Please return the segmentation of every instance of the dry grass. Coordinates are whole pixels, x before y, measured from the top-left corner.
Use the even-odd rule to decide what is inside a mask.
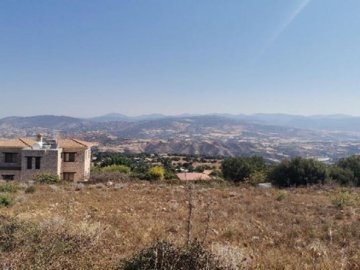
[[[261,189],[245,186],[214,186],[195,185],[192,192],[193,203],[192,216],[192,237],[202,241],[206,234],[205,245],[225,260],[235,269],[360,269],[360,205],[357,199],[340,208],[332,202],[342,190],[335,188],[310,188],[288,189],[285,197],[279,200],[279,189]],[[120,260],[128,257],[159,240],[168,241],[181,246],[187,241],[188,193],[187,186],[130,182],[117,189],[104,187],[104,185],[90,186],[76,190],[72,185],[54,186],[38,185],[34,194],[25,194],[23,189],[16,193],[15,205],[7,208],[0,208],[0,213],[8,217],[14,217],[18,220],[40,225],[42,235],[50,239],[53,232],[57,235],[66,235],[72,241],[85,243],[73,252],[54,255],[55,260],[63,256],[67,258],[67,269],[108,269],[117,265]],[[10,251],[0,253],[0,262],[7,265],[13,265],[14,269],[21,268],[21,261],[15,260],[22,254],[29,256],[26,245],[20,245]],[[352,198],[358,198],[360,194],[359,189],[351,189]],[[59,269],[46,266],[37,269]]]

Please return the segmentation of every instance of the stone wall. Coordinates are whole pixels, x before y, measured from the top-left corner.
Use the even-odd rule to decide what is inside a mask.
[[[61,150],[57,149],[46,150],[40,149],[42,150],[22,150],[22,166],[21,179],[25,181],[29,180],[33,180],[37,175],[42,174],[47,174],[56,175],[60,177],[61,169],[58,165],[61,158]],[[41,157],[40,169],[35,169],[35,157]],[[34,157],[32,160],[32,169],[27,169],[27,157]]]
[[[3,179],[2,175],[14,175],[14,179],[16,180],[20,180],[21,176],[20,177],[21,163],[21,149],[17,148],[1,148],[0,153],[0,179]],[[5,153],[17,153],[17,159],[15,163],[5,163]]]
[[[91,154],[91,150],[89,149],[76,149],[70,148],[72,149],[65,149],[64,147],[63,152],[74,152],[76,153],[75,158],[75,162],[68,162],[62,161],[62,173],[68,172],[69,173],[75,173],[74,180],[75,181],[81,181],[89,179],[90,173]]]

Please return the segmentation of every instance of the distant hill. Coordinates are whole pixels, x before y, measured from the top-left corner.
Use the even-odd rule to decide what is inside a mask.
[[[65,116],[43,115],[38,116],[24,117],[9,117],[0,119],[0,129],[7,128],[16,128],[23,129],[40,127],[38,128],[59,129],[64,129],[78,127],[88,122],[88,121],[77,118]]]
[[[87,131],[104,131],[121,137],[150,138],[168,138],[179,134],[186,135],[204,135],[216,132],[225,134],[251,132],[268,134],[281,132],[288,136],[297,135],[301,133],[309,134],[313,131],[322,130],[344,132],[360,132],[360,117],[355,117],[339,115],[329,116],[302,116],[279,114],[232,115],[225,114],[202,115],[198,116],[190,115],[168,116],[157,114],[130,117],[120,114],[109,114],[103,116],[87,119],[64,116],[45,115],[26,117],[9,117],[0,119],[0,129],[34,129],[38,128],[47,129],[54,129],[66,132]]]
[[[123,114],[115,113],[112,113],[108,114],[91,118],[89,120],[101,122],[121,121],[132,121],[130,122],[137,121],[150,120],[166,118],[169,117],[161,114],[154,114],[135,116],[128,116]]]
[[[252,115],[225,115],[228,117],[236,119],[240,119],[260,124],[267,124],[298,128],[303,129],[325,130],[334,131],[347,132],[351,131],[356,132],[360,132],[360,117],[356,117],[344,115],[326,115],[308,116],[304,116],[281,114],[256,114]]]
[[[356,117],[344,115],[324,115],[306,116],[283,114],[257,114],[249,115],[241,114],[237,115],[231,114],[220,114],[198,115],[186,114],[174,116],[170,116],[159,114],[155,114],[136,116],[131,117],[126,115],[113,113],[89,119],[89,120],[101,122],[120,121],[126,121],[131,122],[155,120],[172,118],[170,119],[178,118],[176,119],[199,117],[221,117],[224,119],[243,120],[249,123],[266,125],[281,126],[303,129],[324,130],[346,132],[360,132],[360,117]]]
[[[46,115],[27,117],[9,117],[0,119],[0,137],[10,138],[24,136],[33,136],[40,132],[48,136],[71,136],[86,140],[99,142],[106,149],[117,151],[159,153],[214,155],[226,156],[243,155],[260,155],[273,160],[278,160],[292,156],[309,156],[330,157],[334,159],[347,155],[360,153],[360,118],[339,115],[333,116],[313,116],[309,117],[277,114],[235,115],[214,114],[210,115],[190,115],[166,116],[157,114],[132,117],[119,114],[111,114],[91,119],[83,119],[65,116]]]

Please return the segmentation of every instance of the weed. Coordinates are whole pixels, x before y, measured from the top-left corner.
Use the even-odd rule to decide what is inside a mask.
[[[6,184],[1,184],[0,187],[0,192],[7,193],[16,193],[18,189],[18,186],[14,184],[8,183],[4,183]]]
[[[333,205],[337,207],[338,208],[343,208],[346,206],[352,206],[354,205],[356,201],[356,197],[351,192],[344,190],[343,190],[339,192],[334,196],[333,195],[332,201]]]
[[[31,185],[33,186],[29,186],[25,189],[25,193],[31,193],[29,194],[35,193],[36,189],[35,186]]]
[[[282,190],[278,192],[277,193],[275,197],[277,201],[281,201],[285,200],[288,196],[288,193],[285,191]]]
[[[167,270],[171,269],[178,270],[186,270],[190,269],[195,270],[225,270],[229,268],[221,267],[221,262],[211,253],[205,249],[199,242],[193,242],[188,246],[179,248],[167,242],[157,242],[152,247],[145,249],[131,258],[120,263],[116,270]]]
[[[13,205],[14,204],[14,200],[13,198],[9,196],[4,194],[5,195],[1,195],[0,193],[0,208],[1,206],[6,207],[8,207]]]
[[[55,184],[60,182],[60,178],[56,175],[48,174],[40,174],[36,176],[35,177],[35,181],[41,184]]]

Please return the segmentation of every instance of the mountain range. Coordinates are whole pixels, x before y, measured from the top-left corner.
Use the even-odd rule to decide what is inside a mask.
[[[341,115],[315,116],[303,116],[280,114],[270,114],[238,115],[222,114],[194,115],[188,114],[184,115],[170,116],[155,114],[132,117],[120,114],[107,114],[107,115],[91,118],[80,118],[64,116],[45,115],[25,117],[8,117],[0,119],[0,138],[26,137],[33,136],[40,132],[50,136],[71,136],[90,141],[96,141],[103,149],[113,151],[142,152],[150,152],[231,156],[238,155],[261,155],[273,159],[299,155],[337,158],[343,156],[360,153],[360,124],[360,117]]]
[[[113,113],[91,118],[79,118],[64,116],[45,115],[25,117],[8,117],[0,119],[0,128],[4,126],[25,127],[61,128],[66,128],[74,126],[87,126],[96,123],[123,122],[135,123],[133,122],[164,121],[165,119],[176,120],[190,118],[197,118],[210,119],[208,118],[221,119],[224,121],[233,120],[242,121],[248,123],[262,125],[280,126],[285,127],[314,130],[323,130],[343,132],[360,132],[360,117],[349,116],[345,115],[324,115],[306,116],[283,114],[255,114],[251,115],[239,114],[210,114],[204,115],[190,114],[186,114],[171,116],[160,114],[154,114],[135,116],[128,116],[123,114]]]

